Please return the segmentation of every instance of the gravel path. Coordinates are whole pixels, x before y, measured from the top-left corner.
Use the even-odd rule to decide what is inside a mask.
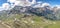
[[[8,28],[8,27],[3,25],[3,24],[0,23],[0,28]]]

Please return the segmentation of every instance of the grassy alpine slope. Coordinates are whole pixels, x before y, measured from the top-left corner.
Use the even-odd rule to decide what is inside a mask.
[[[32,7],[20,7],[20,6],[15,7],[12,10],[10,10],[9,11],[7,10],[7,11],[4,11],[4,13],[2,12],[0,16],[0,21],[2,21],[0,23],[3,22],[4,24],[3,25],[5,24],[6,26],[8,26],[9,28],[60,28],[59,26],[60,26],[59,16],[58,15],[59,15],[59,13],[56,13],[56,14],[52,14],[53,12],[51,10],[48,10],[48,8],[46,8],[46,9],[44,8],[45,10],[43,10],[41,8],[32,8]],[[25,10],[23,8],[26,8],[26,11],[24,12],[19,10]],[[19,7],[20,9],[17,9]],[[47,10],[45,11],[45,10]],[[57,17],[57,19],[56,18]],[[31,8],[31,9],[30,9]],[[59,12],[59,11],[58,11]],[[58,14],[58,15],[57,14]],[[56,15],[56,16],[55,16]]]
[[[54,21],[46,19],[42,16],[38,17],[40,16],[32,15],[34,16],[30,15],[25,17],[25,15],[23,14],[19,15],[21,14],[12,14],[14,15],[5,16],[7,15],[0,17],[2,21],[3,22],[12,28],[60,28],[59,25],[60,27],[60,21]],[[7,19],[7,17],[8,17],[8,18]]]

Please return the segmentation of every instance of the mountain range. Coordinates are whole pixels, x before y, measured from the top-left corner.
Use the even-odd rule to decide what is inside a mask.
[[[16,6],[10,10],[4,10],[0,12],[0,15],[5,14],[9,14],[7,15],[12,14],[21,14],[30,15],[31,14],[32,15],[43,16],[47,19],[54,20],[60,20],[59,16],[60,18],[60,14],[59,11],[60,13],[60,8],[56,7],[51,8],[50,6],[38,7],[26,6],[25,7],[21,6]]]

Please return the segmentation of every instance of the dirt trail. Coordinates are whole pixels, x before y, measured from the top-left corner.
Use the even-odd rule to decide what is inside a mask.
[[[0,20],[0,28],[12,28],[6,24]]]
[[[3,25],[3,24],[0,23],[0,28],[8,28],[8,27]]]

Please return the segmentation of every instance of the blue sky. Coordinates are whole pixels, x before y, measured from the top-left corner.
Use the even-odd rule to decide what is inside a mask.
[[[60,0],[38,0],[36,1],[40,1],[44,3],[44,2],[49,3],[53,6],[56,5],[60,5]],[[0,6],[4,3],[8,2],[6,1],[8,0],[0,0]]]
[[[57,5],[60,7],[60,0],[36,0],[38,3],[38,1],[43,3],[47,3],[51,5],[53,8],[56,4]],[[11,3],[7,3],[7,0],[0,0],[0,10],[4,10],[4,9],[9,8],[10,5],[11,7]],[[6,4],[8,6],[5,6]],[[13,1],[15,0],[11,0]],[[4,6],[2,6],[3,4]],[[5,3],[5,4],[4,5],[4,3]],[[6,7],[7,8],[5,8],[5,7]]]
[[[0,0],[0,6],[4,3],[8,2],[6,1],[8,0]]]
[[[40,1],[49,3],[53,6],[56,5],[60,5],[60,0],[37,0]]]

